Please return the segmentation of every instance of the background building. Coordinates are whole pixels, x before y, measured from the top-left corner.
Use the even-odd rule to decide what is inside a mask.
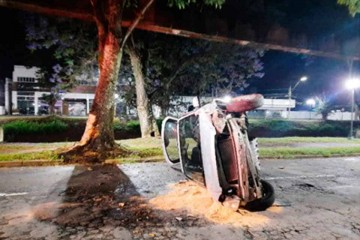
[[[8,114],[35,115],[48,114],[49,112],[48,104],[42,99],[44,95],[48,95],[51,94],[50,89],[40,87],[36,75],[40,68],[34,67],[28,67],[17,65],[15,65],[13,70],[12,79],[6,78],[2,93],[4,96],[4,100],[2,108],[0,106],[0,115]],[[55,105],[55,112],[58,114],[73,116],[85,116],[89,113],[94,96],[96,86],[80,85],[66,92],[60,94],[60,98]]]

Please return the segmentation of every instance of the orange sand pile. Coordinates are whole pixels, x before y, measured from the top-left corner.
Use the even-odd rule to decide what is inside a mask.
[[[158,196],[150,200],[150,204],[156,208],[162,210],[170,211],[173,210],[186,211],[190,215],[196,215],[201,216],[215,223],[230,224],[240,226],[248,226],[261,225],[267,223],[269,219],[263,213],[255,213],[240,209],[236,212],[235,212],[229,208],[223,206],[221,203],[213,201],[208,191],[204,188],[191,181],[186,181],[170,186],[171,191],[164,195]]]

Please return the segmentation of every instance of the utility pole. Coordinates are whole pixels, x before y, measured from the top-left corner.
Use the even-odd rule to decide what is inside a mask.
[[[290,103],[292,95],[292,93],[299,84],[300,82],[304,82],[308,80],[308,77],[306,76],[302,76],[297,82],[294,86],[295,87],[291,87],[291,83],[288,90],[289,104],[288,113],[287,117],[289,120],[290,116],[290,112],[291,110]]]
[[[290,105],[292,94],[292,88],[290,84],[288,91],[289,103],[287,104],[289,104],[287,117],[289,120],[290,116],[290,113],[291,109]]]

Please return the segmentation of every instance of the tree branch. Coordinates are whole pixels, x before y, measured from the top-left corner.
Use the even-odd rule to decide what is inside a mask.
[[[140,12],[137,17],[132,23],[129,27],[122,41],[120,45],[122,49],[123,48],[128,38],[136,27],[140,21],[144,16],[144,15],[149,7],[151,6],[154,1],[155,0],[149,0],[148,2]]]
[[[204,58],[204,57],[212,55],[212,54],[211,50],[210,52],[202,52],[197,54],[193,56],[189,59],[185,59],[183,63],[181,63],[179,67],[177,69],[173,75],[168,78],[169,79],[166,83],[166,89],[168,89],[168,87],[176,78],[184,68],[188,65],[189,65],[194,62],[198,59]]]
[[[28,3],[10,0],[0,0],[0,6],[27,11],[38,13],[62,17],[66,17],[78,19],[88,21],[92,21],[93,17],[90,13],[83,10],[78,11],[66,8],[61,8],[60,6],[49,3],[49,5],[45,6],[40,5],[34,1],[35,2],[30,2]]]

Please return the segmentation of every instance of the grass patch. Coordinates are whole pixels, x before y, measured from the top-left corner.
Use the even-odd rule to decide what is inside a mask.
[[[129,163],[149,161],[164,161],[164,158],[161,145],[163,141],[159,138],[138,138],[134,139],[129,139],[118,141],[116,142],[133,152],[130,156],[113,159],[117,162],[125,163]]]
[[[305,157],[328,157],[343,156],[347,156],[360,155],[360,147],[341,147],[319,148],[313,148],[309,147],[303,148],[280,147],[276,148],[260,148],[259,153],[261,158],[270,158],[285,159],[289,159]]]
[[[258,138],[259,143],[262,144],[269,144],[274,143],[278,144],[297,143],[359,143],[360,145],[360,139],[352,139],[350,140],[346,138],[342,137],[284,137],[282,138]]]
[[[38,152],[18,153],[0,154],[0,162],[9,161],[30,161],[39,160],[54,161],[58,160],[57,155],[55,152],[56,151],[42,151]]]
[[[12,152],[21,153],[26,153],[43,151],[50,150],[54,150],[58,148],[69,147],[75,143],[72,142],[62,142],[58,143],[4,143],[0,144],[0,155],[5,154],[14,153]]]
[[[360,139],[356,139],[350,140],[346,138],[316,137],[288,137],[286,138],[259,138],[259,153],[261,159],[267,158],[280,159],[282,158],[289,159],[305,157],[322,157],[345,156],[352,156],[356,155],[360,156]],[[57,161],[56,149],[71,146],[74,142],[64,142],[62,143],[8,143],[0,144],[0,161],[31,161],[40,160]],[[122,163],[164,161],[164,158],[161,147],[161,139],[157,138],[139,138],[117,141],[134,153],[125,158],[119,158],[108,160]]]
[[[151,148],[161,148],[162,141],[161,138],[135,138],[133,139],[129,139],[117,141],[117,142],[125,147],[132,148],[144,149]]]
[[[128,148],[132,151],[134,151],[134,155],[142,158],[158,156],[163,156],[162,149],[160,148],[147,148],[143,149],[136,147],[134,148]]]
[[[6,143],[0,144],[0,161],[30,161],[39,160],[54,161],[58,160],[57,155],[55,150],[59,148],[69,147],[74,144],[71,142],[63,142],[59,143]]]

